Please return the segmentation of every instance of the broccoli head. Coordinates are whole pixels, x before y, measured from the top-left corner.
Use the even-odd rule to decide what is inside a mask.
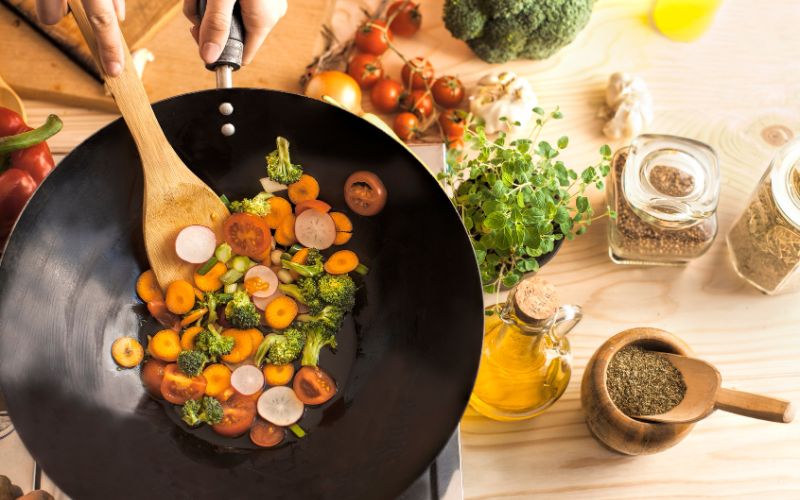
[[[588,23],[595,0],[446,0],[444,8],[444,24],[454,37],[465,41],[480,58],[491,63],[501,63],[516,59],[545,59],[573,41],[576,36]]]
[[[207,355],[201,351],[197,350],[185,350],[180,352],[177,358],[177,366],[185,374],[193,377],[201,374],[207,363],[210,361]]]
[[[307,328],[306,338],[306,342],[302,352],[301,364],[304,366],[312,366],[317,367],[320,353],[323,347],[329,346],[334,350],[337,345],[335,331],[320,326]]]
[[[296,283],[288,284],[280,284],[279,289],[285,294],[291,297],[297,301],[307,306],[311,311],[315,313],[320,311],[323,305],[319,297],[317,283],[313,278],[299,278]]]
[[[324,272],[324,267],[322,255],[317,249],[311,248],[308,253],[305,264],[296,263],[289,260],[282,260],[282,267],[297,272],[300,276],[307,277],[314,277],[318,276]]]
[[[260,323],[261,315],[245,291],[238,290],[233,294],[233,298],[227,303],[225,310],[225,318],[229,321],[237,328],[243,329],[256,328]]]
[[[216,323],[218,318],[217,313],[217,307],[228,303],[234,295],[226,293],[207,292],[204,297],[204,299],[200,305],[208,309],[207,323],[210,324]]]
[[[213,425],[221,422],[223,418],[223,409],[219,401],[213,397],[205,396],[200,400],[190,400],[185,403],[181,410],[181,418],[188,425],[193,427],[203,423]]]
[[[277,183],[287,185],[297,182],[303,174],[302,166],[291,163],[289,152],[289,143],[287,139],[279,136],[276,140],[277,149],[272,152],[266,157],[268,178]]]
[[[341,308],[331,305],[327,305],[318,314],[303,314],[298,316],[297,319],[299,322],[304,323],[307,329],[321,328],[334,334],[339,330],[343,321],[345,313]]]
[[[230,353],[234,345],[234,339],[231,337],[227,337],[220,334],[213,325],[209,325],[207,329],[199,333],[195,341],[195,348],[207,354],[208,358],[215,358]]]
[[[245,198],[240,201],[235,201],[231,202],[229,207],[231,212],[242,212],[247,213],[261,217],[267,216],[270,212],[270,205],[268,201],[273,195],[265,192],[261,192],[251,199]]]
[[[281,334],[273,333],[266,335],[264,339],[256,351],[255,358],[256,365],[259,366],[266,360],[272,364],[288,364],[295,360],[300,354],[303,349],[306,339],[305,331],[296,327],[289,327]]]
[[[333,275],[326,273],[318,280],[319,297],[325,302],[338,307],[346,311],[351,310],[355,303],[356,285],[350,276],[346,274],[340,275]]]

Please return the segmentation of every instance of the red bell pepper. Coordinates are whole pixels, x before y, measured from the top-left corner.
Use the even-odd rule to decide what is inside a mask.
[[[38,186],[55,166],[54,161],[46,141],[62,128],[62,121],[54,115],[49,116],[45,124],[35,129],[28,127],[19,114],[9,109],[0,107],[0,249],[27,201]]]

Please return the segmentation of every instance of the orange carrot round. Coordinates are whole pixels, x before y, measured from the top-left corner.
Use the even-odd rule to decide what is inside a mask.
[[[178,356],[182,349],[179,336],[177,332],[169,329],[158,331],[150,340],[148,346],[149,353],[154,357],[163,361],[172,362],[176,361]]]
[[[193,350],[195,346],[195,340],[198,334],[203,331],[203,327],[195,326],[186,329],[183,333],[180,340],[180,345],[183,350]]]
[[[127,368],[132,368],[136,366],[143,360],[144,352],[142,345],[134,337],[121,337],[114,341],[111,348],[112,356],[115,361],[120,367]]]
[[[287,296],[280,296],[269,303],[265,311],[265,316],[267,324],[271,327],[277,329],[283,329],[288,327],[296,317],[298,312],[298,306],[294,299]]]
[[[320,190],[318,182],[311,176],[307,174],[303,174],[298,181],[288,186],[288,195],[291,202],[295,204],[298,204],[302,202],[315,199],[318,197]]]
[[[245,330],[250,336],[254,350],[260,345],[264,338],[264,334],[260,330],[256,328]]]
[[[331,212],[329,214],[333,220],[336,228],[336,237],[334,241],[334,245],[344,245],[351,239],[353,227],[351,220],[343,213],[339,212]]]
[[[216,291],[222,288],[223,284],[220,278],[227,270],[225,264],[218,262],[204,275],[200,275],[195,272],[194,275],[194,281],[197,288],[204,292],[211,292]]]
[[[325,271],[330,274],[337,275],[346,274],[356,269],[359,264],[359,260],[356,254],[349,250],[340,250],[331,255],[325,263],[324,265]]]
[[[137,294],[145,303],[153,301],[159,301],[164,300],[164,295],[156,279],[154,272],[151,270],[145,270],[138,278],[136,282],[136,290]]]
[[[274,196],[267,201],[270,207],[270,212],[264,218],[265,221],[271,229],[277,229],[286,216],[292,213],[292,208],[290,203],[285,198]]]
[[[239,363],[245,360],[253,353],[255,346],[253,346],[252,337],[246,331],[235,329],[227,329],[222,332],[223,336],[234,338],[234,345],[230,353],[222,356],[222,360],[231,363]]]
[[[192,311],[183,318],[180,323],[183,327],[187,326],[199,320],[204,317],[208,310],[207,308],[200,308]]]
[[[230,381],[232,371],[225,365],[220,363],[216,363],[207,366],[203,371],[202,374],[206,379],[207,383],[205,390],[205,394],[212,397],[218,397],[224,393],[231,386]]]
[[[295,220],[296,218],[294,214],[290,214],[285,217],[278,228],[275,233],[275,241],[279,244],[285,247],[289,247],[296,242],[295,229]]]
[[[298,203],[295,208],[295,215],[299,215],[304,211],[309,209],[313,209],[323,213],[329,213],[332,207],[327,203],[321,200],[317,199],[308,200]]]
[[[274,364],[268,364],[264,367],[263,372],[266,382],[271,386],[279,386],[288,384],[291,380],[295,371],[294,366],[291,364],[278,365]]]
[[[193,309],[196,299],[193,286],[188,282],[184,280],[176,280],[167,287],[166,300],[167,309],[174,314],[182,315],[187,313]]]

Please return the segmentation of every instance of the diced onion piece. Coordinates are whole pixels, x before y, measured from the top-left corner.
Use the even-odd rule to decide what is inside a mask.
[[[260,182],[264,191],[268,193],[273,193],[286,190],[288,189],[288,186],[278,183],[266,177],[260,179]]]
[[[264,384],[263,372],[253,365],[244,365],[235,369],[231,376],[231,386],[239,393],[246,396],[255,394],[263,388]]]
[[[251,292],[252,297],[265,298],[275,294],[278,289],[279,281],[276,273],[266,266],[262,265],[256,265],[248,270],[244,277],[245,289],[249,290],[248,283],[249,281],[259,279],[262,283],[265,289]]]
[[[294,392],[291,388],[284,386],[277,386],[269,389],[260,396],[257,402],[257,409],[260,416],[266,420],[278,426],[288,426],[295,423],[302,417],[304,410],[304,404],[299,400]]]
[[[183,261],[194,264],[201,264],[206,262],[213,256],[217,246],[216,235],[209,227],[201,225],[190,225],[181,230],[175,240],[175,247],[178,257]]]

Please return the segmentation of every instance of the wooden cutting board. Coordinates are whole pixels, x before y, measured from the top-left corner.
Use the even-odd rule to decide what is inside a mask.
[[[23,98],[50,101],[62,104],[116,112],[116,107],[111,98],[104,93],[103,86],[4,5],[0,5],[0,74]],[[322,42],[320,27],[329,19],[334,0],[290,0],[286,17],[282,19],[252,63],[234,74],[234,86],[269,88],[299,92],[298,79]],[[215,85],[214,75],[205,68],[198,55],[197,47],[189,32],[189,22],[181,15],[176,15],[164,23],[160,30],[149,33],[149,38],[132,45],[133,49],[145,47],[155,53],[155,61],[147,65],[143,80],[152,103],[182,93],[211,88]],[[131,12],[131,4],[141,1],[152,1],[173,4],[172,0],[128,0],[128,11]]]

